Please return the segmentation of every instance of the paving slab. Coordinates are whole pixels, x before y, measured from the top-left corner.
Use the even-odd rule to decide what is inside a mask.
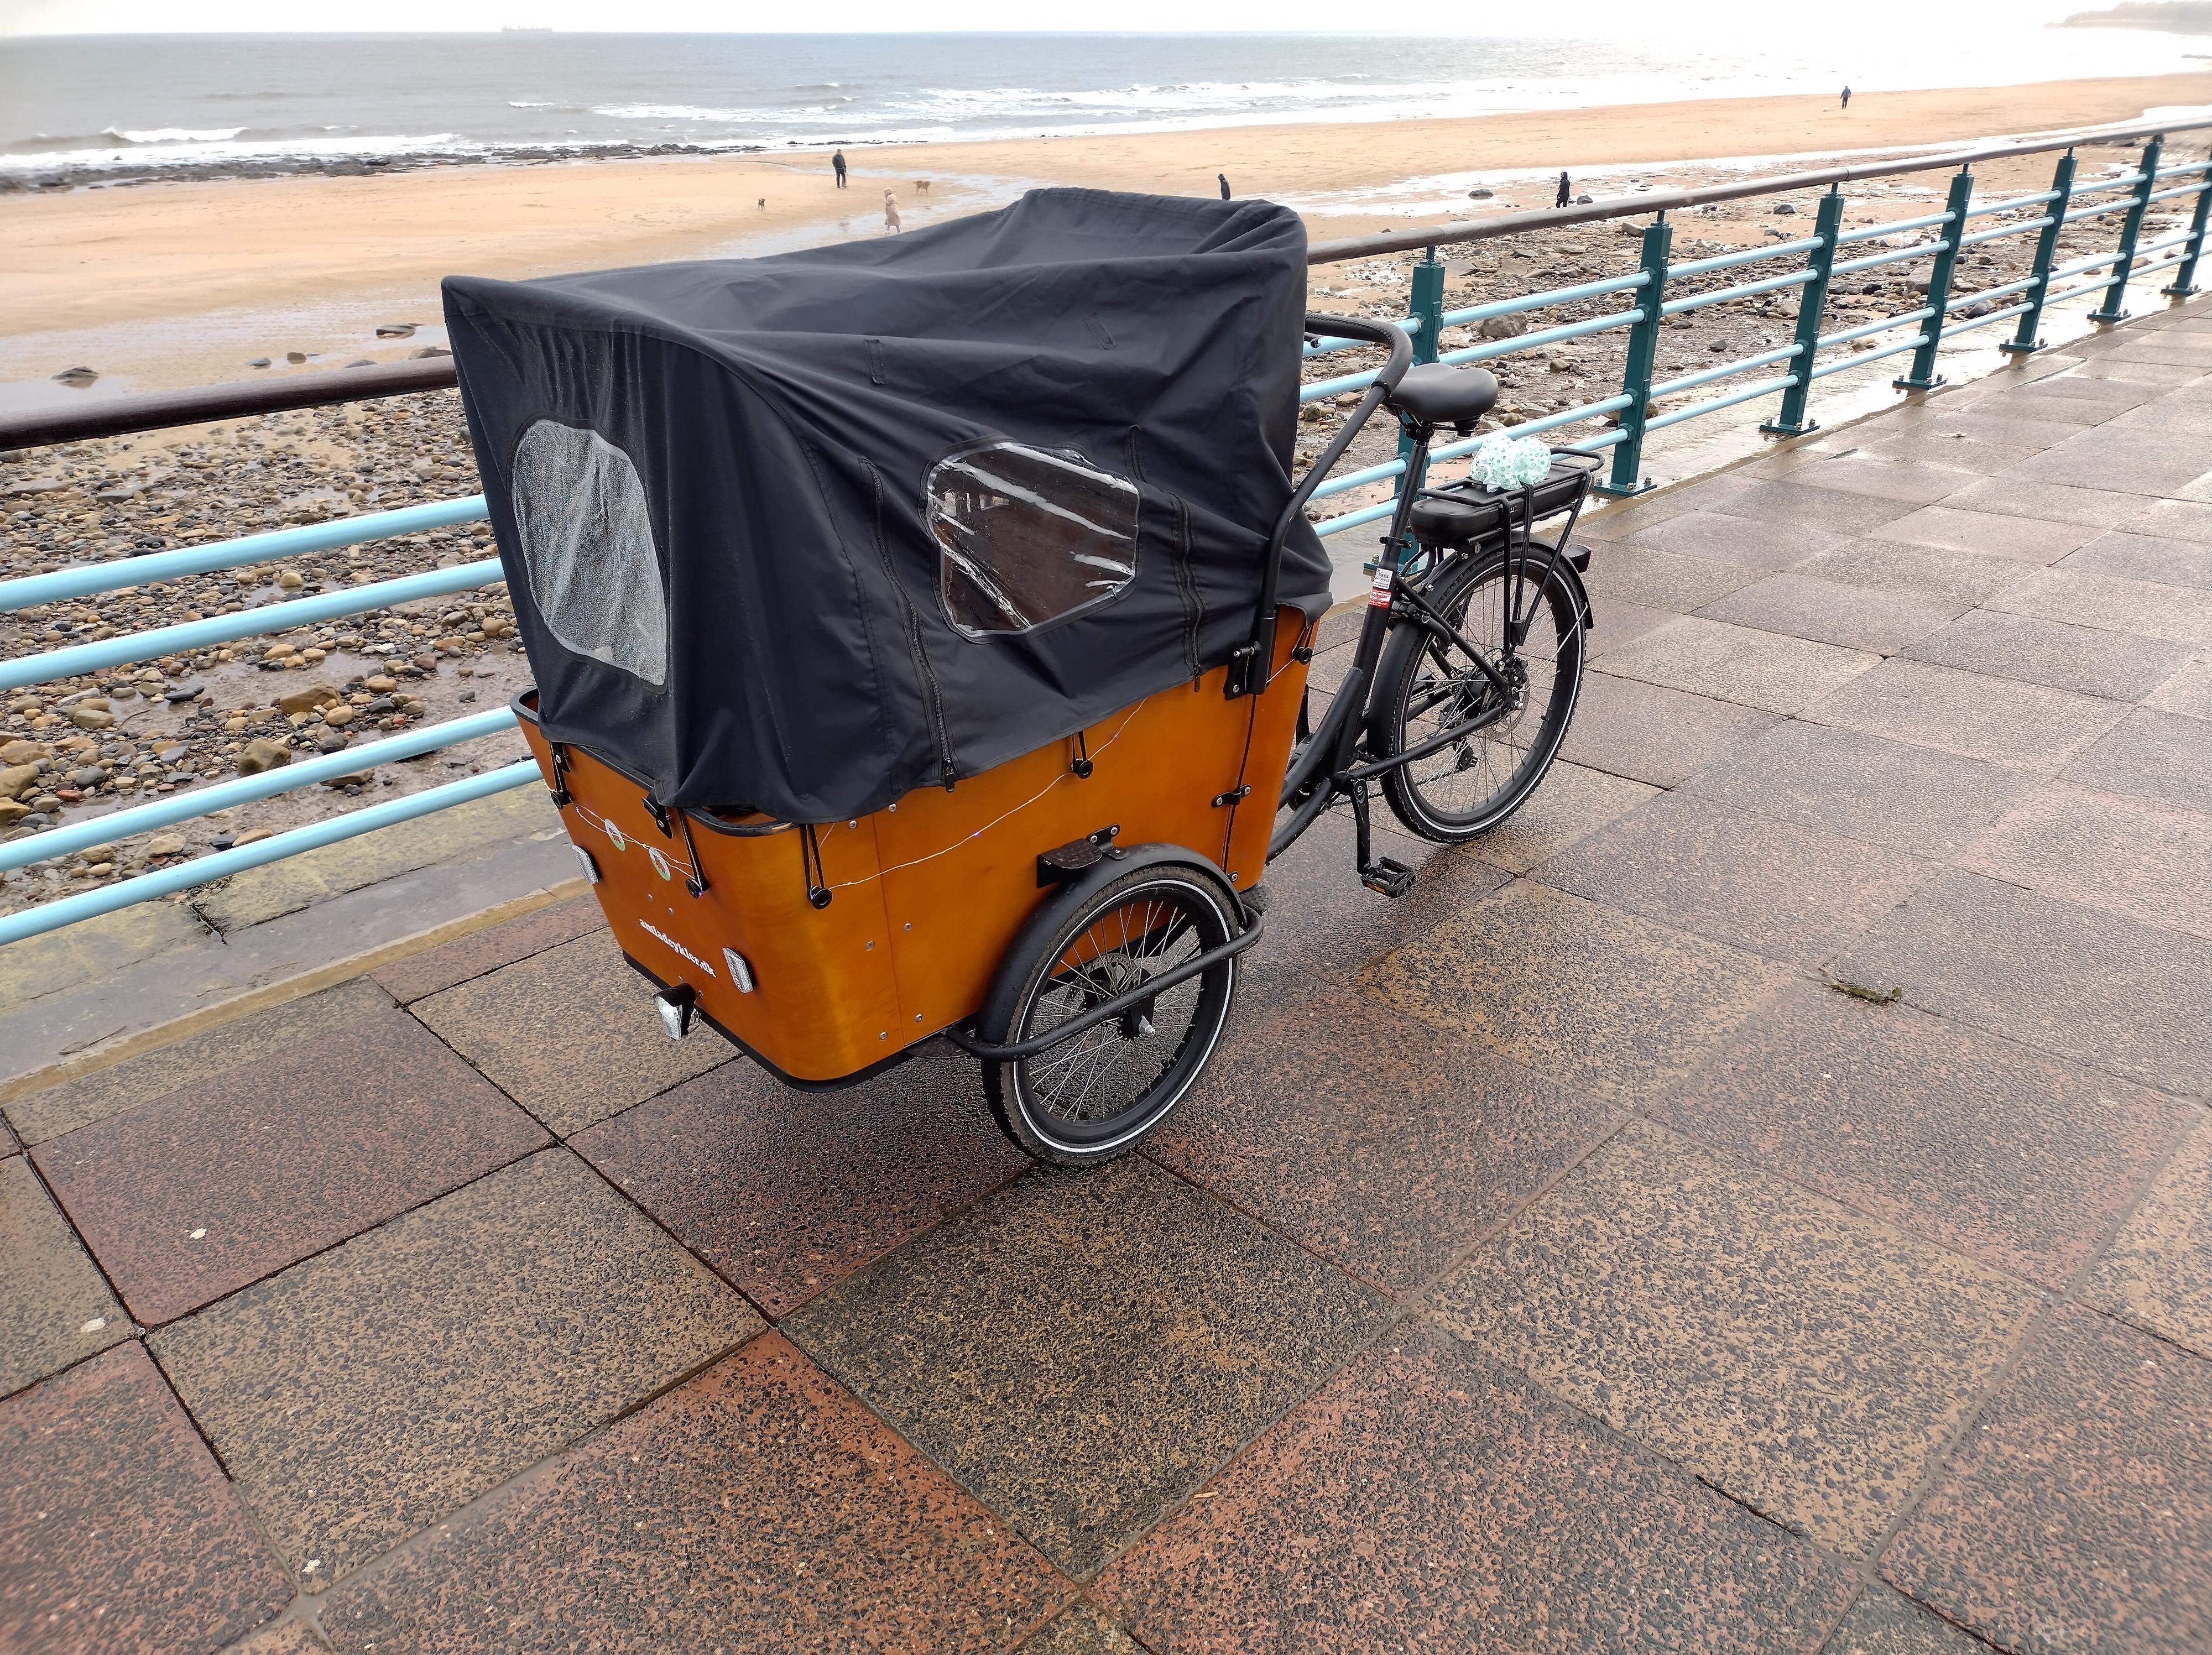
[[[1850,541],[1804,561],[1794,571],[1801,575],[1946,603],[1960,609],[1985,602],[2026,579],[2033,569],[2021,562],[1973,551],[1871,538]]]
[[[1524,880],[1445,922],[1426,936],[1391,952],[1360,974],[1360,994],[1448,1032],[1467,1035],[1514,1062],[1603,1100],[1635,1102],[1670,1084],[1733,1032],[1790,974],[1782,966],[1695,935]]]
[[[682,1043],[669,1040],[653,1009],[651,987],[623,958],[610,933],[598,930],[415,1003],[412,1013],[556,1134],[566,1137],[733,1058],[736,1050],[711,1029],[699,1027]]]
[[[2212,813],[2212,721],[2180,713],[2138,707],[2064,770],[2065,778],[2081,785]]]
[[[0,1591],[0,1650],[87,1655],[209,1655],[278,1613],[294,1596],[284,1573],[260,1540],[219,1467],[141,1344],[131,1341],[0,1403],[0,1556],[8,1560]]]
[[[1705,618],[1873,653],[1889,654],[1943,625],[1963,607],[1960,600],[1882,590],[1783,571],[1741,589],[1698,611]]]
[[[2115,531],[2100,536],[2059,561],[2059,568],[2162,585],[2197,588],[2212,587],[2212,544]]]
[[[940,1651],[951,1655],[1011,1650],[1073,1591],[1041,1557],[775,1334],[769,1333],[515,1488],[483,1500],[385,1565],[339,1586],[321,1612],[322,1628],[342,1655],[403,1649],[421,1655],[497,1649],[503,1655],[567,1655],[577,1650],[785,1652],[804,1649]]]
[[[2166,1091],[2193,1095],[2212,1091],[2212,944],[1960,871],[1941,873],[1827,968],[1836,979],[1882,990],[1897,988],[1909,1002],[1941,1016],[1954,1018]]]
[[[748,1338],[763,1324],[742,1300],[566,1150],[553,1149],[508,1167],[155,1334],[155,1353],[288,1564],[307,1585],[323,1586],[541,1458],[568,1445]]]
[[[2168,1162],[2085,1282],[2081,1295],[2090,1303],[2207,1358],[2212,1358],[2212,1121],[2200,1118],[2193,1134]]]
[[[514,919],[392,963],[374,972],[374,980],[400,1005],[406,1005],[605,927],[605,917],[595,897],[586,894],[554,902]]]
[[[2202,498],[2160,499],[2146,502],[2140,510],[2116,526],[2128,532],[2164,538],[2212,543],[2212,504]]]
[[[1527,1381],[1412,1324],[1357,1362],[1242,1457],[1209,1488],[1103,1576],[1098,1591],[1149,1647],[1205,1655],[1284,1655],[1322,1649],[1353,1655],[1480,1649],[1559,1655],[1593,1650],[1681,1649],[1768,1655],[1816,1650],[1850,1595],[1848,1573],[1799,1540],[1666,1465]]]
[[[391,996],[371,982],[357,979],[240,1018],[224,1021],[192,1036],[9,1102],[4,1108],[26,1143],[33,1146],[103,1120],[179,1088],[233,1074],[295,1047],[331,1035],[360,1019],[383,1013],[392,1006]]]
[[[1292,1006],[1269,1008],[1241,1024],[1223,1045],[1202,1083],[1145,1145],[1151,1158],[1387,1293],[1403,1295],[1432,1277],[1609,1131],[1619,1113],[1494,1055],[1479,1043],[1439,1032],[1342,992],[1328,991]]]
[[[1794,721],[1778,725],[1732,756],[1692,775],[1682,791],[1787,821],[1940,860],[1954,854],[2034,788],[2038,778],[2022,771],[1828,726]]]
[[[1978,608],[1960,615],[1942,628],[1907,645],[1900,653],[1911,659],[1994,677],[2022,680],[2075,693],[2129,702],[2141,701],[2167,683],[2197,656],[2193,646],[2152,640],[2061,622]]]
[[[0,1396],[15,1392],[132,1336],[133,1327],[104,1278],[25,1159],[16,1155],[0,1161]]]
[[[1808,467],[1785,479],[1769,481],[1732,498],[1729,508],[1735,514],[1847,535],[1863,535],[1911,511],[1920,502],[1882,498],[1874,495],[1811,486],[1799,480],[1818,468]]]
[[[1407,896],[1391,901],[1366,888],[1358,879],[1353,825],[1342,812],[1327,816],[1267,867],[1264,886],[1270,898],[1266,936],[1244,958],[1255,968],[1282,961],[1338,983],[1361,966],[1509,881],[1507,871],[1466,854],[1392,831],[1396,824],[1386,807],[1376,811],[1375,848],[1416,870],[1416,883]]]
[[[2106,530],[2142,510],[2147,502],[2139,495],[2099,487],[2073,487],[2050,481],[2033,480],[2014,472],[1973,484],[1947,498],[1945,503],[1952,508],[2040,520],[2063,522]]]
[[[729,1063],[579,1135],[571,1147],[771,1317],[781,1317],[821,1291],[1006,1182],[1030,1164],[994,1124],[983,1098],[976,1061],[947,1045],[849,1088],[810,1092],[790,1089],[752,1063]]]
[[[1822,1655],[1985,1655],[1990,1646],[1882,1585],[1868,1585],[1822,1647]]]
[[[1729,514],[1723,510],[1687,512],[1638,532],[1630,538],[1632,545],[1758,569],[1779,569],[1839,543],[1841,535],[1816,528]]]
[[[2100,529],[2055,520],[2048,521],[1932,504],[1883,526],[1881,538],[1888,542],[1934,546],[2039,564],[2052,563],[2100,537]]]
[[[2029,1287],[1641,1122],[1632,1122],[1436,1290],[1432,1314],[1442,1326],[1759,1511],[1847,1555],[1865,1556],[1906,1504],[2041,1300]]]
[[[1790,474],[1790,483],[1912,505],[1923,505],[1945,497],[1975,481],[1978,474],[1937,465],[1901,461],[1863,452],[1827,458]],[[1863,532],[1863,526],[1854,525],[1850,532]]]
[[[2201,437],[2180,433],[2164,435],[2142,429],[2103,428],[2082,431],[1992,480],[2001,484],[2020,480],[2096,490],[2153,496],[2165,496],[2203,472],[2205,444]]]
[[[2046,1287],[2063,1288],[2123,1218],[2197,1111],[2190,1104],[1999,1037],[1895,1005],[1875,1005],[1813,983],[1792,984],[1720,1055],[1653,1108],[1663,1123],[1943,1247]]]
[[[1890,658],[1805,709],[1806,718],[1980,761],[2049,774],[2062,768],[2126,715],[2123,704],[2015,679],[1998,678],[1915,660]]]
[[[1601,630],[1608,603],[1620,601],[1674,613],[1686,613],[1757,579],[1756,571],[1725,563],[1625,544],[1610,544],[1595,549],[1585,580],[1597,611]]]
[[[1611,596],[1604,600],[1601,612],[1594,604],[1594,622],[1585,635],[1586,660],[1595,662],[1611,649],[1631,642],[1675,618],[1678,611],[1656,608]],[[1597,552],[1596,556],[1610,555],[1610,547]]]
[[[1085,1576],[1204,1482],[1240,1445],[1290,1408],[1382,1326],[1386,1313],[1378,1297],[1288,1242],[1139,1158],[1074,1177],[1031,1174],[813,1300],[782,1325],[799,1346],[1066,1571]]]
[[[1882,1574],[1909,1594],[2001,1647],[2030,1655],[2194,1655],[2212,1641],[2212,1363],[2077,1308],[2059,1311],[1968,1433],[1931,1492],[1884,1555]]]
[[[1463,854],[1514,873],[1525,872],[1657,795],[1657,789],[1644,783],[1569,763],[1556,762],[1534,793],[1510,818],[1466,844]]]
[[[2061,621],[2088,623],[2109,630],[2203,647],[2212,644],[2212,591],[2135,580],[2085,569],[2057,567],[2035,571],[2030,577],[1988,601],[1991,607]]]
[[[545,1131],[403,1012],[386,1009],[231,1074],[191,1086],[39,1146],[32,1157],[137,1320],[150,1326],[172,1320],[544,1147]]]
[[[1899,461],[1929,464],[1985,478],[2006,470],[2038,452],[2034,447],[1972,436],[1959,429],[1931,429],[1933,422],[1866,444],[1862,452]]]
[[[2185,715],[2199,720],[2212,721],[2212,654],[2196,655],[2142,700],[2145,705],[2154,709]]]
[[[1020,1655],[1146,1655],[1139,1646],[1091,1601],[1086,1599],[1076,1602],[1023,1645]]]
[[[1697,770],[1738,751],[1778,721],[1778,715],[1592,670],[1587,673],[1561,758],[1574,764],[1662,788],[1674,788]]]
[[[1794,713],[1844,685],[1879,663],[1875,654],[1695,617],[1684,617],[1608,654],[1606,670],[1616,675],[1781,714]]]
[[[1922,859],[1677,792],[1662,795],[1543,864],[1537,875],[1546,885],[1785,963],[1815,966],[1896,905],[1932,873],[1934,866]]]
[[[1984,833],[1956,861],[1959,867],[2196,937],[2212,939],[2212,815],[2057,782],[2046,783]]]

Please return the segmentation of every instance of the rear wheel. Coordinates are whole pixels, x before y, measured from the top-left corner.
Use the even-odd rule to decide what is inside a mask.
[[[1517,550],[1510,557],[1463,557],[1446,564],[1422,593],[1459,635],[1450,641],[1408,618],[1394,624],[1381,663],[1370,740],[1377,758],[1407,751],[1474,719],[1495,713],[1493,721],[1381,778],[1393,813],[1415,835],[1442,843],[1466,842],[1503,822],[1532,794],[1559,751],[1577,699],[1584,661],[1585,634],[1580,603],[1564,568]],[[1475,664],[1466,646],[1479,651],[1504,684],[1504,692]],[[1517,618],[1525,631],[1508,650],[1509,621]]]
[[[1234,992],[1236,958],[1232,957],[1032,1057],[982,1063],[986,1095],[1003,1129],[1017,1145],[1037,1159],[1066,1167],[1087,1165],[1119,1156],[1160,1122],[1194,1086],[1220,1039]],[[1237,932],[1234,898],[1212,874],[1187,863],[1152,863],[1109,882],[1056,927],[1025,970],[1000,990],[981,1021],[1003,1044],[1029,1041],[1230,940]]]

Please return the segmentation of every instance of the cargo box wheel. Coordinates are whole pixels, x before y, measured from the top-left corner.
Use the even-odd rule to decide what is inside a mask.
[[[1079,1167],[1123,1153],[1165,1117],[1196,1082],[1218,1044],[1230,1011],[1237,962],[1234,954],[1030,1056],[982,1062],[986,1095],[1003,1129],[1026,1153],[1054,1165]],[[1031,1041],[1229,942],[1239,934],[1234,897],[1214,873],[1191,863],[1150,860],[1046,909],[1017,943],[981,1019],[981,1027],[1004,1045]]]

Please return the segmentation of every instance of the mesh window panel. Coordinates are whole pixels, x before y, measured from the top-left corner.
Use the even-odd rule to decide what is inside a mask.
[[[613,665],[654,685],[665,684],[667,658],[665,605],[647,500],[634,465],[624,452],[589,430],[542,419],[530,427],[517,446],[513,464],[513,500],[523,557],[535,604],[555,638],[572,653]]]
[[[1088,465],[1080,457],[1006,442],[950,456],[933,469],[927,483],[929,525],[940,546],[940,595],[950,623],[971,641],[1027,632],[1108,601],[1127,587],[1136,574],[1139,493],[1133,484]]]

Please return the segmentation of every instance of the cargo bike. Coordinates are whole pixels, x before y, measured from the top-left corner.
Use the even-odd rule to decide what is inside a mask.
[[[1498,394],[1486,372],[1411,362],[1401,329],[1303,311],[1304,234],[1294,214],[1271,205],[1042,190],[1009,208],[878,245],[513,284],[453,277],[446,299],[465,401],[536,686],[516,703],[525,733],[625,958],[648,981],[672,1037],[703,1021],[792,1086],[851,1085],[941,1037],[978,1058],[988,1101],[1009,1137],[1037,1159],[1076,1166],[1124,1153],[1191,1091],[1224,1036],[1244,953],[1265,934],[1267,864],[1333,807],[1353,812],[1359,878],[1395,898],[1415,874],[1372,845],[1374,793],[1413,836],[1454,844],[1494,828],[1530,795],[1559,751],[1578,697],[1590,612],[1571,532],[1594,465],[1561,452],[1542,480],[1512,490],[1421,486],[1432,439],[1472,429]],[[1401,428],[1408,464],[1348,661],[1330,694],[1308,685],[1330,572],[1304,508],[1364,424],[1387,408]],[[1291,477],[1302,338],[1379,345],[1389,360],[1303,478]]]

